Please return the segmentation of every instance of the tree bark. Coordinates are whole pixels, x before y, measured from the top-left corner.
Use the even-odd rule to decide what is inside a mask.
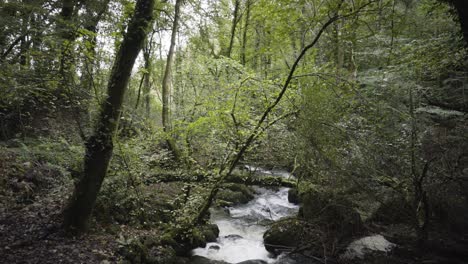
[[[451,0],[451,1],[457,12],[461,28],[465,43],[465,46],[468,47],[468,1],[464,0]]]
[[[174,19],[172,27],[171,41],[163,79],[162,88],[162,121],[163,129],[166,134],[170,133],[171,129],[170,108],[170,99],[172,88],[172,67],[174,60],[174,54],[176,42],[179,20],[180,8],[182,4],[182,0],[176,0],[175,7]],[[167,143],[174,156],[178,159],[178,152],[176,148],[175,143],[171,135],[168,135]]]
[[[85,48],[85,54],[83,63],[83,67],[82,71],[83,73],[81,82],[83,87],[85,91],[89,92],[93,90],[94,86],[94,77],[95,67],[96,53],[97,31],[97,27],[103,16],[107,11],[110,0],[105,0],[97,6],[92,5],[87,2],[85,2],[86,15],[84,23],[84,28],[91,33],[83,36],[83,41],[86,43]]]
[[[243,40],[241,48],[241,62],[245,67],[246,61],[246,55],[247,37],[248,29],[250,21],[250,15],[251,7],[252,3],[251,0],[247,0],[246,3],[246,13],[244,27],[243,36]]]
[[[229,45],[226,55],[227,57],[231,57],[231,53],[232,51],[235,34],[236,29],[239,18],[237,17],[239,16],[240,0],[235,0],[234,7],[232,24],[231,29],[231,33]]]
[[[57,30],[59,35],[61,39],[60,50],[61,54],[60,59],[59,72],[62,79],[62,86],[70,85],[70,73],[72,62],[72,54],[71,43],[76,39],[76,35],[73,31],[72,25],[73,17],[76,8],[77,0],[64,0],[62,3],[62,8],[59,17],[60,17]]]
[[[117,53],[109,79],[107,88],[108,92],[108,96],[101,106],[101,110],[99,115],[97,125],[93,134],[86,142],[86,151],[84,159],[84,172],[77,184],[74,192],[64,213],[64,227],[70,231],[78,232],[79,233],[85,230],[98,194],[107,171],[109,163],[113,150],[113,135],[117,127],[125,92],[135,60],[141,48],[145,38],[147,29],[153,19],[154,0],[138,0],[126,34]]]
[[[149,117],[150,111],[150,98],[151,82],[150,78],[151,78],[152,65],[151,61],[152,45],[151,43],[153,38],[149,38],[143,50],[144,67],[145,71],[142,75],[137,93],[137,97],[135,105],[135,110],[137,110],[139,106],[140,102],[141,97],[143,92],[144,101],[146,116]]]

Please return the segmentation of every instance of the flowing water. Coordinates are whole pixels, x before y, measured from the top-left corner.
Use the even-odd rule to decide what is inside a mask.
[[[263,260],[269,263],[287,263],[287,260],[281,257],[275,258],[266,251],[263,241],[263,235],[267,229],[269,224],[282,218],[296,214],[298,210],[298,206],[288,202],[288,188],[270,189],[255,187],[257,194],[253,200],[244,205],[240,205],[224,209],[211,209],[211,222],[215,224],[219,227],[220,233],[216,242],[208,243],[205,248],[198,248],[193,250],[193,254],[205,257],[214,260],[220,260],[231,263],[236,263],[254,259]],[[264,170],[250,166],[246,169],[253,170],[258,174],[286,177],[291,177],[289,173],[282,171],[270,171]]]

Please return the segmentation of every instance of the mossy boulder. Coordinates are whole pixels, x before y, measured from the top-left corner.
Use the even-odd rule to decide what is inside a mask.
[[[263,237],[266,250],[276,255],[284,251],[287,251],[296,248],[304,238],[305,232],[304,227],[300,220],[296,219],[287,219],[280,221],[273,224],[271,226],[265,233]]]
[[[301,219],[295,218],[287,218],[273,224],[265,233],[263,237],[266,250],[275,255],[278,255],[284,252],[290,252],[297,248],[306,247],[308,250],[301,253],[305,254],[309,254],[313,256],[322,256],[324,246],[330,248],[334,247],[333,243],[328,243],[327,239],[325,234],[315,226]]]
[[[295,188],[290,188],[288,192],[288,200],[289,202],[294,204],[298,204],[300,203],[300,199],[298,190]]]
[[[195,227],[189,232],[182,234],[177,230],[171,230],[166,232],[161,238],[161,244],[171,246],[175,251],[177,256],[189,256],[192,249],[199,247],[205,247],[207,242],[215,242],[219,234],[219,230],[216,224],[208,224],[203,226]]]
[[[230,206],[247,203],[254,198],[254,194],[255,194],[254,190],[250,187],[242,184],[225,184],[219,191],[217,195],[217,204],[220,206]]]
[[[207,224],[201,228],[202,232],[203,235],[206,242],[214,242],[216,241],[220,231],[219,230],[218,226],[215,224]]]

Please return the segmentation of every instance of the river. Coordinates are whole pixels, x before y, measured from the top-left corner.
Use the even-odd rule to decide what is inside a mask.
[[[270,189],[258,187],[254,187],[257,194],[249,203],[227,208],[211,208],[211,222],[217,225],[220,231],[219,237],[216,242],[208,243],[205,248],[198,248],[193,250],[193,255],[199,255],[214,260],[219,260],[231,263],[236,263],[248,260],[262,260],[268,263],[294,263],[283,256],[274,257],[265,249],[263,241],[263,235],[271,223],[285,217],[297,214],[299,208],[298,206],[288,202],[288,192],[289,188],[284,188]],[[293,177],[285,171],[270,171],[250,166],[246,166],[247,169],[254,170],[256,174],[286,177]]]

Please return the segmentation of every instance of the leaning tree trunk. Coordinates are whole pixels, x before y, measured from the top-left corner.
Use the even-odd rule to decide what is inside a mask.
[[[64,212],[64,227],[70,231],[81,232],[85,230],[98,194],[107,171],[109,162],[113,151],[113,142],[112,137],[117,127],[125,90],[128,83],[135,60],[142,46],[146,35],[146,31],[153,19],[154,0],[137,0],[134,14],[130,22],[126,33],[117,53],[108,83],[108,95],[101,108],[94,134],[86,141],[86,152],[84,160],[84,172],[82,177],[77,184],[73,195],[67,207]]]

